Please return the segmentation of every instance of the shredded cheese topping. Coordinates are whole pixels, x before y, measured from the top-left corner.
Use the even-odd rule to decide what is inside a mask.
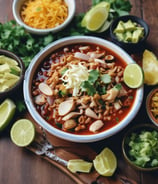
[[[68,8],[64,0],[26,0],[23,5],[21,9],[21,16],[24,23],[31,27],[35,28],[42,29],[52,28],[57,26],[63,23],[66,19],[68,15]]]
[[[71,89],[72,87],[73,91],[73,96],[75,96],[79,95],[80,86],[83,81],[88,80],[89,73],[87,68],[80,63],[78,64],[80,65],[70,65],[71,69],[70,67],[64,74],[61,79],[63,79],[61,80],[65,83],[65,87],[68,89]]]

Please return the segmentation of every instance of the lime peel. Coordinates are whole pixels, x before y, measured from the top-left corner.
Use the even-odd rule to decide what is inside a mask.
[[[24,147],[29,145],[30,144],[31,144],[35,137],[35,128],[34,124],[29,120],[27,119],[20,119],[16,121],[13,125],[10,132],[11,139],[13,143],[20,147]]]
[[[4,100],[0,106],[0,131],[4,130],[10,122],[14,115],[15,114],[16,106],[12,100],[8,98]]]

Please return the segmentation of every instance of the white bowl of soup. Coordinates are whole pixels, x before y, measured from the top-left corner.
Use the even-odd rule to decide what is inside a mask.
[[[66,140],[76,142],[92,142],[101,140],[109,137],[119,132],[131,122],[138,112],[142,102],[143,96],[143,86],[137,89],[128,88],[123,81],[123,76],[124,68],[129,64],[134,62],[130,56],[118,46],[110,42],[100,38],[87,36],[75,36],[61,39],[50,44],[35,56],[26,72],[24,82],[24,98],[29,111],[36,122],[51,134]]]

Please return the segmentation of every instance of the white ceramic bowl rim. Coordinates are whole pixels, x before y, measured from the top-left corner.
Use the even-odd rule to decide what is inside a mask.
[[[95,134],[91,135],[76,135],[59,130],[55,128],[45,121],[36,110],[36,109],[32,100],[31,89],[31,85],[33,77],[34,74],[39,64],[49,55],[54,51],[59,48],[70,44],[79,43],[91,43],[100,45],[106,48],[106,47],[116,52],[122,58],[129,63],[134,63],[133,59],[122,49],[116,45],[111,42],[104,40],[100,38],[87,36],[74,36],[72,37],[67,37],[54,42],[50,44],[46,47],[34,57],[29,66],[25,74],[24,83],[24,96],[25,102],[29,111],[33,117],[36,122],[44,128],[50,133],[60,138],[71,141],[76,142],[93,142],[101,140],[105,138],[107,138],[115,134],[120,131],[131,122],[136,115],[142,103],[144,90],[143,91],[143,86],[137,89],[136,96],[133,106],[131,110],[127,116],[119,123],[112,128],[100,133]]]
[[[22,20],[19,13],[21,11],[19,11],[22,4],[25,0],[13,0],[12,8],[14,19],[15,17],[16,22],[20,25],[24,27],[30,32],[32,33],[45,34],[49,32],[54,32],[54,33],[59,31],[64,28],[70,23],[73,18],[75,14],[76,6],[75,0],[65,0],[65,1],[68,5],[68,13],[69,11],[67,19],[60,25],[56,27],[52,28],[44,29],[39,29],[33,28],[25,24]]]

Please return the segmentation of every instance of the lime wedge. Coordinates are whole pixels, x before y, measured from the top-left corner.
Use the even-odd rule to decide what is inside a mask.
[[[70,160],[69,159],[67,168],[73,173],[80,172],[89,173],[92,167],[92,163],[85,161],[81,159],[72,159],[74,160]]]
[[[154,85],[158,84],[158,76],[157,78],[158,70],[158,60],[155,54],[152,52],[148,50],[145,50],[143,54],[143,63],[142,65],[144,73],[144,83],[148,85]]]
[[[123,78],[126,85],[131,88],[138,88],[143,84],[144,80],[143,71],[141,67],[137,64],[133,63],[135,64],[131,64],[127,65],[124,71]]]
[[[8,99],[4,100],[0,106],[0,131],[2,131],[9,123],[13,117],[15,113],[16,107],[16,106],[12,100],[11,99]]]
[[[85,15],[81,22],[81,26],[86,28],[91,31],[95,31],[102,27],[106,20],[107,20],[110,8],[110,4],[106,2],[102,2],[92,7]]]
[[[107,19],[108,17],[108,12],[104,9],[106,8],[100,7],[96,7],[98,8],[93,9],[93,11],[90,11],[92,12],[88,15],[87,20],[86,28],[91,31],[95,31],[99,29],[101,26],[102,28],[102,26]]]
[[[35,127],[34,125],[30,120],[26,119],[19,119],[21,120],[17,120],[13,125],[11,129],[10,134],[12,142],[18,146],[23,147],[27,146],[34,140],[35,136]]]
[[[100,175],[105,176],[112,176],[116,169],[117,165],[117,160],[115,154],[108,148],[104,148],[104,150],[98,155],[96,157],[93,161],[94,166],[96,170]]]

